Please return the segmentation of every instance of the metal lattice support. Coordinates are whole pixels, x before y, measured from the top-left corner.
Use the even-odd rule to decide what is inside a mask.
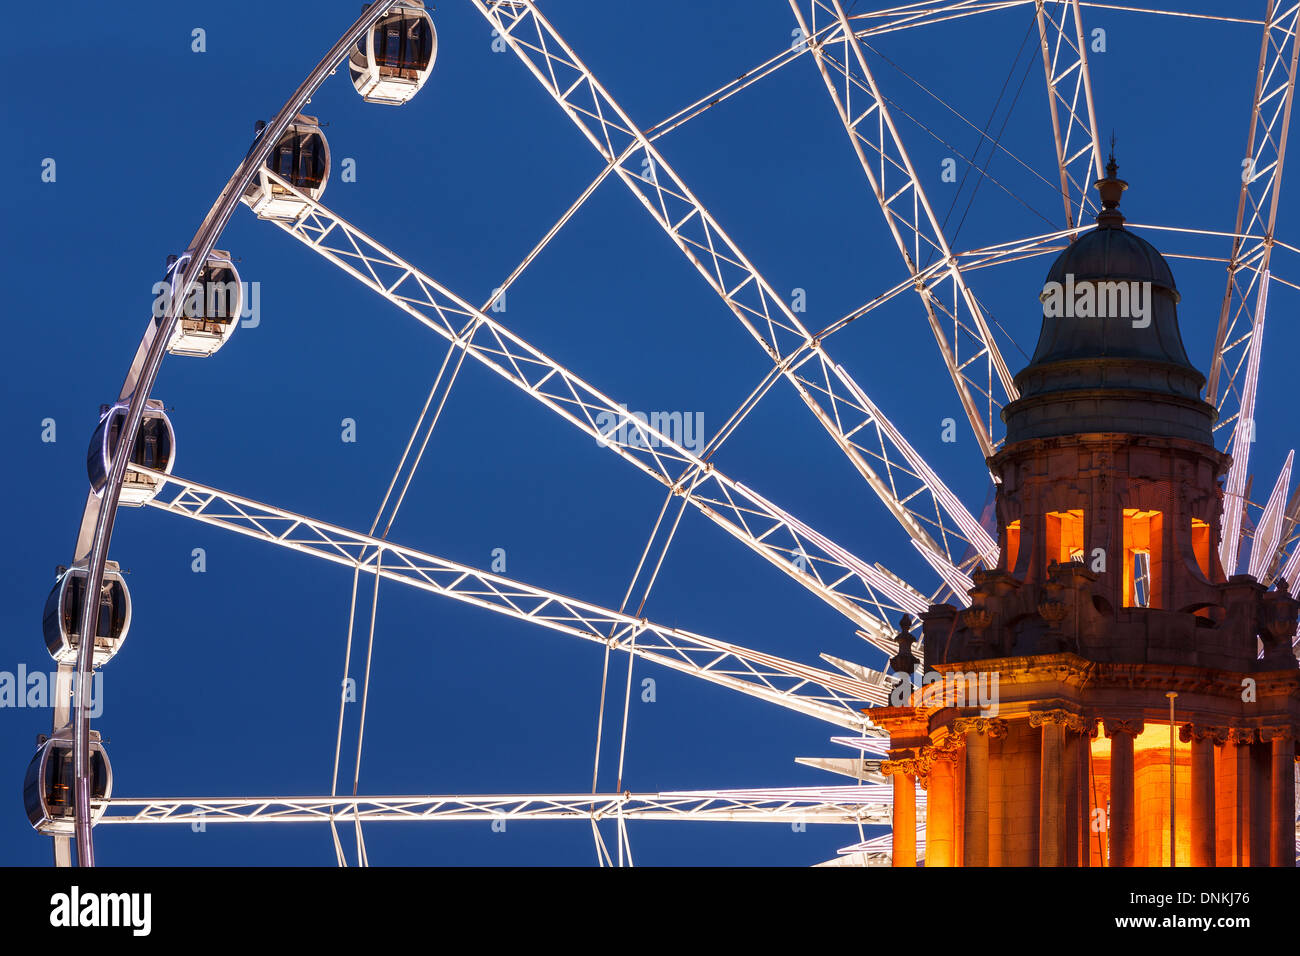
[[[477,8],[617,174],[794,387],[800,398],[914,541],[952,564],[960,560],[964,549],[949,544],[950,529],[937,541],[924,524],[943,509],[925,482],[892,459],[885,448],[860,445],[855,437],[875,416],[860,406],[831,372],[837,366],[818,335],[814,337],[660,153],[529,0],[473,0]],[[814,359],[813,386],[795,370]],[[911,502],[918,497],[928,505],[922,510]]]
[[[364,821],[421,822],[602,820],[611,819],[668,821],[850,824],[887,825],[892,804],[892,786],[860,786],[683,791],[648,794],[524,794],[453,796],[179,798],[111,798],[100,824],[279,823],[324,823],[339,817],[358,818]]]
[[[165,483],[149,506],[417,588],[602,645],[841,726],[867,730],[872,724],[860,709],[888,701],[888,685],[882,673],[874,684],[650,621],[455,562],[173,476],[131,466]]]
[[[1229,449],[1233,458],[1226,484],[1219,558],[1228,576],[1237,572],[1251,443],[1255,440],[1254,408],[1267,306],[1270,264],[1300,48],[1295,40],[1300,4],[1283,7],[1272,0],[1268,1],[1234,233],[1263,233],[1257,241],[1234,240],[1226,291],[1221,310],[1207,388],[1207,399],[1219,409],[1217,428],[1233,425]]]
[[[789,0],[802,32],[819,37],[809,43],[831,99],[882,211],[892,237],[914,282],[946,367],[985,458],[996,451],[995,425],[999,410],[1019,394],[982,311],[971,292],[928,199],[857,37],[839,0],[810,0],[806,17],[800,0]],[[945,267],[930,282],[920,279],[920,269],[932,255]],[[820,33],[819,15],[838,25],[833,30]]]
[[[1098,141],[1095,111],[1087,57],[1087,48],[1078,0],[1036,0],[1036,16],[1044,67],[1061,188],[1068,227],[1083,225],[1088,208],[1096,208],[1089,195],[1091,184],[1102,176],[1102,163]]]
[[[864,628],[892,634],[888,621],[909,606],[881,593],[859,559],[845,560],[848,551],[815,546],[777,509],[677,442],[653,421],[641,422],[617,402],[327,208],[304,197],[311,208],[294,223],[277,223],[289,234],[502,377],[689,502],[709,518]],[[922,531],[928,552],[940,563],[951,563],[948,554],[973,544],[983,555],[996,555],[995,543],[862,392],[841,369],[831,369],[827,377],[841,384],[827,399],[839,417],[847,394],[852,408],[870,416],[857,429],[875,437],[875,457],[886,464],[891,483],[888,494],[896,509],[908,512],[917,526],[927,525],[936,535]],[[922,523],[922,513],[900,486],[908,475],[930,487],[933,510]],[[919,590],[904,584],[909,603],[928,600]],[[939,548],[935,535],[947,545]]]

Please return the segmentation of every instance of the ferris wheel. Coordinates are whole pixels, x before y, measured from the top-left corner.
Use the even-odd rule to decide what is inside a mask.
[[[187,246],[169,259],[154,308],[117,400],[103,406],[88,450],[89,489],[73,560],[60,570],[45,607],[44,636],[66,690],[27,772],[23,795],[32,827],[53,839],[56,864],[94,865],[93,827],[316,822],[330,833],[339,865],[368,863],[363,827],[372,822],[571,821],[588,824],[601,865],[633,863],[629,821],[813,823],[846,826],[852,834],[830,865],[889,865],[892,791],[879,766],[890,744],[869,710],[889,703],[899,680],[886,671],[913,619],[942,601],[969,607],[974,573],[999,563],[999,545],[986,516],[952,490],[885,412],[895,401],[870,393],[836,350],[836,334],[886,305],[905,303],[931,332],[950,385],[981,455],[968,466],[976,474],[1002,444],[1000,411],[1019,395],[1005,354],[1010,337],[976,291],[1005,265],[1054,256],[1094,225],[1093,188],[1104,162],[1089,64],[1089,8],[1114,6],[1075,0],[933,0],[895,5],[835,0],[789,0],[794,31],[787,48],[653,126],[638,125],[532,0],[470,0],[500,43],[520,60],[519,83],[538,82],[596,153],[602,170],[484,303],[456,293],[454,277],[435,277],[323,203],[334,165],[321,119],[303,112],[322,85],[342,67],[365,102],[399,108],[435,78],[439,39],[432,14],[417,0],[378,0],[340,37],[255,140]],[[597,741],[620,730],[603,722],[605,696],[623,695],[623,739],[634,658],[829,724],[840,755],[804,761],[839,780],[823,786],[604,792],[363,795],[345,791],[344,722],[365,722],[370,671],[341,675],[363,688],[359,700],[340,702],[331,794],[244,797],[122,797],[84,694],[92,674],[123,648],[135,610],[121,566],[108,555],[120,507],[153,508],[353,570],[347,658],[376,628],[357,615],[358,597],[385,579],[604,647],[605,669]],[[209,359],[231,344],[245,303],[235,254],[216,247],[240,204],[372,293],[446,342],[445,359],[370,529],[348,528],[185,477],[176,428],[152,391],[163,359]],[[388,535],[459,371],[468,357],[577,430],[667,493],[621,606],[608,606],[390,541]],[[770,372],[701,450],[668,421],[632,413],[619,398],[526,340],[492,307],[606,181],[626,187],[770,363]],[[867,189],[883,213],[882,247],[896,254],[907,275],[847,314],[810,323],[769,281],[655,143],[780,70],[816,69],[862,176],[842,188]],[[1241,24],[1261,34],[1244,164],[1233,223],[1129,226],[1193,244],[1172,254],[1192,267],[1228,272],[1213,342],[1200,343],[1209,358],[1206,399],[1218,409],[1219,446],[1233,455],[1225,489],[1220,557],[1226,574],[1249,573],[1268,586],[1295,581],[1300,565],[1300,489],[1291,490],[1292,452],[1277,475],[1253,480],[1251,455],[1270,286],[1300,287],[1279,273],[1274,253],[1300,254],[1277,234],[1278,206],[1297,71],[1299,3],[1258,0],[1245,16],[1142,9],[1142,15]],[[958,248],[909,150],[906,119],[881,83],[879,52],[892,36],[1018,9],[1030,20],[1057,168],[1031,173],[1057,196],[1053,227],[970,249]],[[653,620],[643,608],[688,507],[749,552],[759,572],[785,576],[845,619],[867,645],[860,661],[830,656],[816,666]],[[923,558],[932,580],[909,583],[873,557],[862,557],[764,492],[762,477],[729,475],[718,452],[769,391],[789,388],[901,529],[898,546]],[[627,685],[609,665],[627,655]],[[925,803],[916,808],[922,857]]]

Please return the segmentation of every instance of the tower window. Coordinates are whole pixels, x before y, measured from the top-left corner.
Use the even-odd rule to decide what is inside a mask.
[[[1050,512],[1046,514],[1046,555],[1049,562],[1053,560],[1062,563],[1084,560],[1084,513],[1082,509],[1060,512]]]
[[[1124,605],[1130,607],[1158,607],[1161,587],[1163,512],[1129,508],[1123,510],[1123,533]]]

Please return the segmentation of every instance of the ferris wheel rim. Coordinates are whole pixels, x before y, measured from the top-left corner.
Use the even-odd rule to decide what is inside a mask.
[[[107,479],[101,493],[88,496],[79,534],[79,544],[88,539],[87,580],[102,580],[130,450],[134,445],[146,405],[183,304],[253,178],[267,160],[278,139],[329,76],[346,59],[356,41],[399,0],[375,0],[352,25],[305,78],[250,149],[212,205],[186,251],[190,258],[178,283],[180,294],[171,298],[165,319],[149,321],[118,398],[129,402],[116,446],[122,453],[113,455]],[[94,866],[90,789],[90,719],[86,688],[92,668],[94,640],[82,640],[78,651],[73,712],[75,776],[75,839],[79,866]],[[86,635],[95,632],[95,604],[87,599],[82,606],[80,633]],[[67,837],[55,837],[55,863],[68,863]],[[60,708],[55,709],[53,730],[59,730]]]

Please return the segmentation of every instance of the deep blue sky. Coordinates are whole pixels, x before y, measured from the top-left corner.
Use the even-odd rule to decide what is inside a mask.
[[[8,297],[4,493],[10,504],[2,562],[0,669],[50,669],[38,622],[55,565],[70,561],[86,484],[83,453],[100,402],[114,398],[149,314],[149,292],[168,253],[180,251],[246,149],[255,119],[270,117],[360,9],[334,0],[304,8],[235,0],[219,4],[85,5],[16,13],[3,120],[3,259]],[[120,514],[112,557],[127,568],[137,616],[125,650],[105,670],[105,731],[120,796],[328,793],[351,576],[347,570],[145,508]],[[368,527],[443,354],[442,341],[242,207],[220,243],[262,287],[262,326],[241,331],[215,359],[168,359],[154,393],[174,409],[181,475],[357,529]],[[485,299],[599,170],[598,156],[511,53],[493,54],[487,25],[467,0],[447,0],[435,14],[440,42],[434,77],[415,101],[400,109],[364,105],[341,74],[314,99],[336,159],[356,158],[357,183],[331,182],[325,202],[475,303]],[[363,793],[573,792],[589,789],[601,663],[599,647],[389,583],[381,589]],[[467,362],[391,537],[482,568],[504,547],[510,576],[616,608],[663,499],[659,486],[473,362]],[[767,372],[766,358],[624,187],[611,178],[509,293],[505,323],[632,408],[701,411],[711,434]],[[809,327],[822,327],[906,275],[811,60],[803,58],[658,142],[662,151],[778,290],[807,289]],[[1259,44],[1259,28],[1087,9],[1086,24],[1107,30],[1107,51],[1090,57],[1102,133],[1116,132],[1130,221],[1231,230]],[[785,0],[598,4],[553,0],[542,8],[635,120],[647,127],[787,46],[794,21]],[[837,754],[831,726],[638,662],[634,675],[658,680],[656,703],[632,702],[625,788],[636,791],[848,782],[794,764],[794,757]],[[847,622],[694,512],[687,513],[646,612],[652,619],[815,664],[819,651],[880,665]],[[715,459],[718,465],[870,560],[880,560],[928,592],[936,583],[903,534],[787,386],[776,387]],[[987,482],[973,438],[941,443],[940,420],[962,414],[915,296],[901,297],[830,340],[829,346],[972,509],[983,503]],[[881,39],[880,52],[982,127],[1032,21],[1032,6]],[[325,827],[99,828],[99,861],[118,864],[333,863]],[[482,824],[374,826],[367,831],[372,863],[593,863],[586,824],[511,825],[503,835]],[[637,863],[817,863],[858,838],[854,829],[640,824],[630,828]],[[1285,370],[1296,346],[1294,290],[1274,284],[1260,400],[1256,495],[1294,443]],[[0,710],[0,863],[47,864],[50,846],[23,819],[20,779],[48,711]],[[1023,49],[993,129],[1029,70],[1001,142],[1049,179],[1056,178],[1036,32]],[[1027,353],[1040,325],[1035,295],[1050,262],[1040,259],[974,275],[975,292]],[[1223,266],[1174,259],[1185,342],[1195,362],[1206,369],[1223,286]],[[1046,231],[1050,226],[985,181],[952,245],[962,249]],[[880,58],[876,75],[898,104],[969,156],[979,137]],[[940,180],[940,160],[954,153],[900,114],[902,132],[940,212],[969,198]],[[999,154],[988,171],[1059,225],[1061,204],[1040,182]],[[1227,255],[1228,243],[1147,234],[1164,251]],[[1286,183],[1278,235],[1294,242],[1295,188]],[[1263,15],[1260,2],[1183,4],[1184,8]],[[1293,255],[1278,253],[1275,272],[1300,280]],[[357,419],[359,442],[340,442],[341,418]],[[207,574],[189,570],[194,547],[207,549]],[[192,28],[207,30],[207,53],[190,52]],[[39,441],[45,417],[57,420],[58,442]],[[57,160],[57,182],[41,182],[42,158]],[[606,740],[617,740],[618,706],[610,707]],[[622,660],[610,696],[621,703]]]

